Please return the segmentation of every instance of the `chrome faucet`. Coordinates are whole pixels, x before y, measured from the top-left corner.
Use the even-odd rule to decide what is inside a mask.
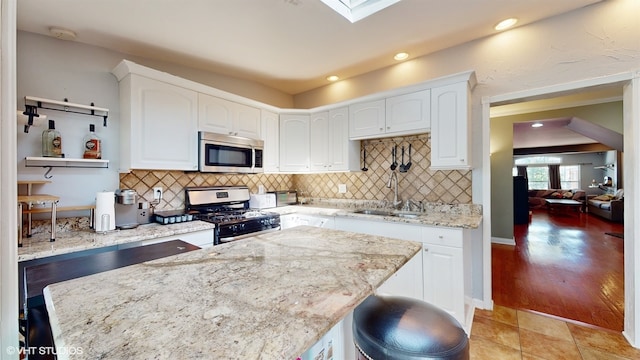
[[[387,188],[391,188],[392,181],[395,180],[394,194],[393,207],[395,208],[402,203],[402,201],[398,199],[398,180],[397,175],[395,171],[392,171],[387,184]]]
[[[423,201],[417,201],[417,202],[410,199],[408,199],[403,207],[403,211],[411,211],[412,207],[412,206],[418,208],[419,210],[419,212],[424,212],[424,205]]]

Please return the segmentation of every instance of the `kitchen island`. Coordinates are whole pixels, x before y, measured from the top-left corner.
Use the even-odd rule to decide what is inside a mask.
[[[220,359],[295,359],[313,344],[420,250],[421,245],[416,242],[305,226],[269,233],[202,250],[153,261],[51,285],[43,290],[57,349],[63,349],[58,358],[82,359],[87,358],[122,359],[126,358],[145,359],[203,358]]]
[[[57,234],[56,241],[50,242],[48,233],[35,234],[31,237],[23,240],[24,245],[18,248],[18,261],[25,261],[89,250],[112,247],[117,245],[132,244],[138,242],[170,237],[186,236],[191,233],[211,230],[211,243],[213,243],[213,234],[214,224],[201,221],[188,222],[164,225],[153,223],[141,225],[133,229],[108,231],[103,233],[88,229],[73,231],[62,231]]]

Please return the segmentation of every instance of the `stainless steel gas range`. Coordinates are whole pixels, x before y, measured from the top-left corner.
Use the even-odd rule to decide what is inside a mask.
[[[215,223],[216,227],[214,231],[214,245],[220,244],[271,231],[280,230],[280,215],[274,212],[254,211],[249,209],[250,192],[247,186],[235,186],[231,187],[185,187],[186,212],[193,215],[195,219]]]

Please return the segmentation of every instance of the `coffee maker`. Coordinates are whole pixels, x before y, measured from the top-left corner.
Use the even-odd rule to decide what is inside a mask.
[[[119,189],[115,191],[115,226],[119,229],[129,229],[136,228],[138,225],[150,223],[152,219],[152,215],[153,211],[148,202],[144,201],[139,201],[137,192],[132,189]]]

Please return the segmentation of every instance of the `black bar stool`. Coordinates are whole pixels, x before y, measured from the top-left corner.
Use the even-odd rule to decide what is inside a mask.
[[[469,360],[469,343],[467,335],[457,320],[443,310],[425,302],[408,298],[376,295],[371,295],[355,309],[353,315],[353,335],[359,360],[415,360],[430,359],[453,360]]]

